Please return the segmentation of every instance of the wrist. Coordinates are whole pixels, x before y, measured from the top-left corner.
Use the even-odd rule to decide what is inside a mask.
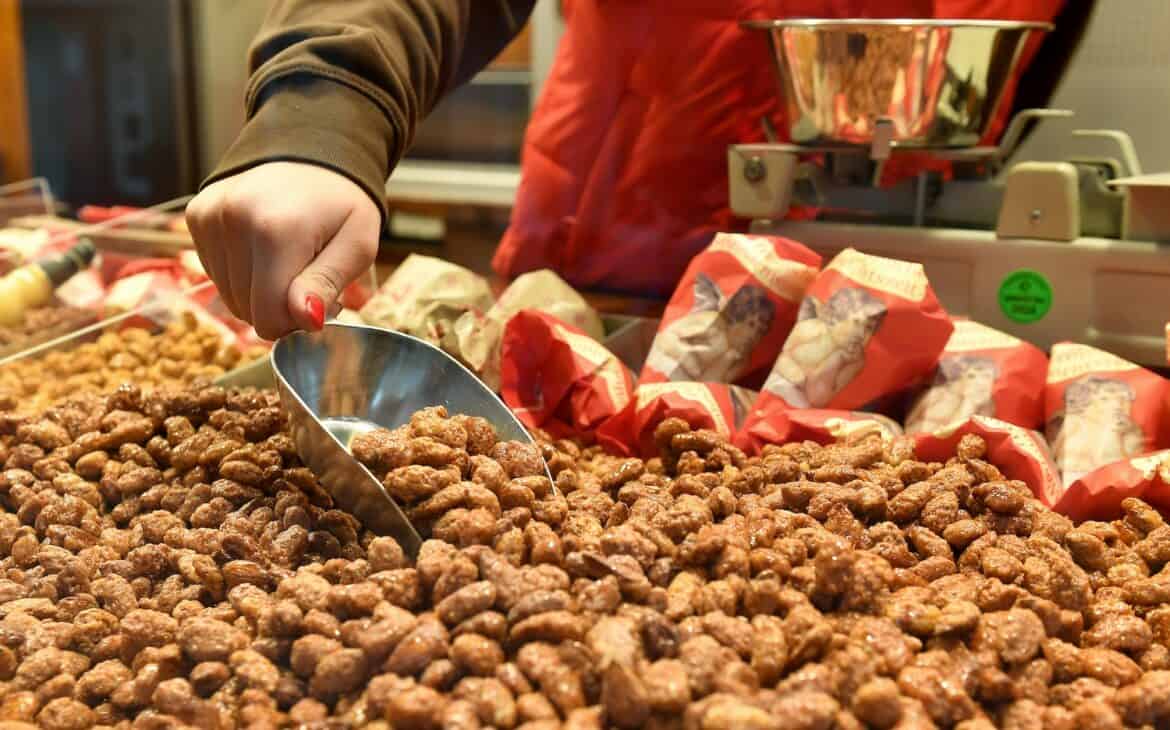
[[[385,185],[392,162],[399,154],[393,144],[396,135],[390,122],[376,105],[362,93],[343,84],[320,78],[312,78],[302,82],[277,82],[267,93],[217,167],[200,188],[264,163],[283,161],[317,165],[341,174],[359,186],[372,200],[380,213],[383,229],[387,220]]]

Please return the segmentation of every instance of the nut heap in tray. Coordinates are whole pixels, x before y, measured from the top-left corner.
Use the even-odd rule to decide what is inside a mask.
[[[619,459],[563,441],[535,447],[497,441],[486,423],[433,410],[418,413],[408,427],[366,436],[353,447],[432,534],[415,561],[338,510],[310,472],[298,463],[273,393],[214,389],[144,394],[129,385],[104,398],[92,396],[27,417],[0,417],[0,720],[5,728],[188,727],[554,728],[1088,728],[1161,727],[1170,722],[1170,529],[1149,506],[1131,499],[1122,520],[1075,525],[1034,501],[1023,485],[1003,480],[977,437],[966,437],[948,464],[915,462],[908,443],[870,437],[826,448],[804,442],[769,448],[751,460],[711,434],[668,419],[656,431],[660,459]],[[542,455],[555,475],[557,491],[541,475]]]
[[[0,327],[0,353],[7,355],[55,337],[67,334],[95,321],[95,313],[87,309],[69,306],[49,306],[36,308],[27,311],[19,324],[7,327]]]
[[[237,346],[225,343],[219,331],[201,322],[191,312],[183,312],[156,333],[140,327],[128,327],[116,332],[106,332],[92,342],[17,360],[0,368],[0,404],[9,409],[37,410],[83,393],[106,393],[125,382],[133,382],[147,390],[158,387],[184,387],[202,379],[209,381],[235,367],[259,356],[263,350],[243,352]]]

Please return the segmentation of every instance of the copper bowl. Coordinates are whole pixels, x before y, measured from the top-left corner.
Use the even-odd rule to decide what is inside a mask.
[[[1031,22],[944,20],[802,20],[745,21],[741,26],[767,34],[792,143],[820,146],[871,144],[880,119],[892,130],[893,143],[900,147],[949,148],[978,146],[994,118],[1009,81],[1014,78],[1025,43],[1035,34],[1052,30],[1049,24]]]

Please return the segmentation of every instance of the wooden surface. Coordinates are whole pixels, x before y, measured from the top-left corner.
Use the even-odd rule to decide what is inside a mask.
[[[31,177],[31,150],[27,118],[27,99],[25,87],[24,57],[21,28],[19,0],[0,0],[0,184]]]

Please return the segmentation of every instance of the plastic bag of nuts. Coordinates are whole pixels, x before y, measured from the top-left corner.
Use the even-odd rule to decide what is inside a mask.
[[[1170,514],[1170,449],[1151,454],[1111,463],[1079,478],[1065,489],[1053,506],[1055,510],[1077,521],[1109,519],[1115,519],[1122,511],[1121,503],[1130,498],[1140,499],[1166,514]]]
[[[360,310],[361,317],[368,324],[397,330],[439,345],[456,320],[466,311],[486,312],[494,302],[490,287],[485,279],[464,268],[437,258],[412,254],[403,261]]]
[[[797,242],[779,237],[718,233],[709,247],[693,258],[664,312],[662,323],[654,340],[639,378],[641,383],[680,381],[739,383],[759,388],[793,326],[802,297],[821,266],[821,257]]]
[[[505,328],[514,315],[523,310],[540,311],[580,331],[598,343],[604,338],[604,329],[600,316],[581,295],[552,271],[546,269],[526,273],[516,278],[501,294],[499,298],[486,313],[475,310],[468,311],[459,317],[444,337],[441,344],[444,349],[474,372],[493,390],[500,391],[500,378],[502,343]]]
[[[589,434],[628,405],[634,388],[632,377],[623,363],[602,345],[582,331],[546,313],[524,309],[509,319],[504,331],[501,348],[501,397],[526,426],[541,428],[557,437]]]
[[[665,419],[680,419],[696,429],[707,429],[725,439],[731,440],[746,415],[748,406],[755,394],[750,390],[724,384],[679,382],[640,384],[625,407],[596,430],[597,441],[612,453],[648,457],[656,453],[658,449],[653,436],[655,430]]]
[[[785,410],[809,408],[849,409],[864,408],[881,398],[914,385],[934,367],[952,331],[952,323],[934,295],[921,265],[863,254],[850,248],[837,255],[811,284],[802,303],[799,318],[750,413],[744,428],[757,443],[775,429],[768,425],[769,419],[783,419]]]
[[[770,374],[756,409],[768,412],[772,402],[788,408],[858,408],[916,382],[934,367],[954,327],[939,303],[920,264],[867,255],[849,248],[836,256],[809,286],[796,324]]]
[[[1030,429],[1039,428],[1043,421],[1044,401],[1043,393],[1048,364],[1046,354],[1031,344],[971,320],[954,320],[954,330],[939,361],[930,384],[913,398],[905,421],[906,433],[927,432],[942,435],[966,422],[972,415],[989,416]]]
[[[919,433],[914,435],[917,457],[927,460],[945,460],[955,453],[965,437],[977,436],[984,442],[987,456],[1007,477],[1027,484],[1039,501],[1050,507],[1059,503],[1064,489],[1044,438],[1037,432],[1009,423],[985,416],[974,416],[959,427],[943,435]]]
[[[1053,347],[1045,392],[1046,433],[1054,458],[1066,485],[1107,464],[1149,453],[1166,443],[1169,388],[1165,378],[1109,353],[1084,345],[1069,343],[1059,343]]]
[[[854,439],[870,434],[878,435],[886,443],[902,435],[902,429],[894,420],[880,414],[864,412],[821,409],[794,409],[781,412],[770,419],[753,424],[751,429],[745,428],[737,434],[736,444],[750,453],[755,453],[765,444],[779,444],[791,442],[812,441],[822,444],[834,443],[840,440]]]

